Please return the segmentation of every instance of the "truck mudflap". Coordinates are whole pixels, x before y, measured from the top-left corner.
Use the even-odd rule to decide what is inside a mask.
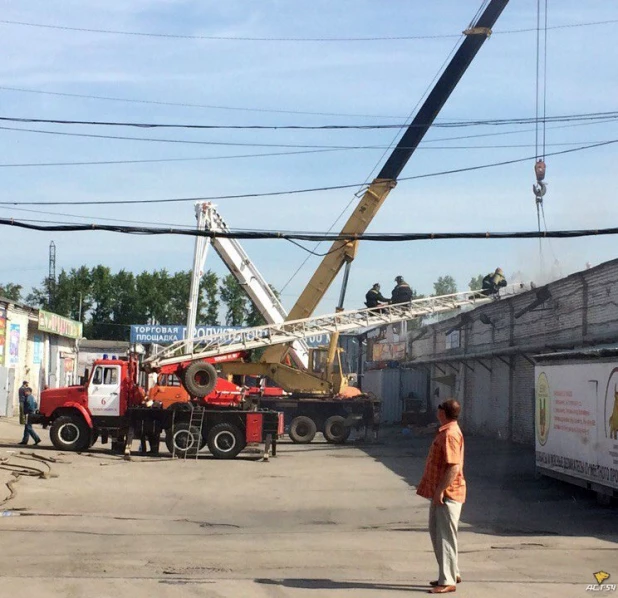
[[[263,433],[263,415],[260,413],[251,413],[246,416],[246,440],[247,444],[252,443],[258,443],[262,441]]]
[[[285,426],[284,413],[280,412],[278,412],[278,420],[277,435],[282,437],[285,433]]]
[[[259,443],[264,441],[269,434],[275,440],[284,433],[284,427],[283,414],[278,412],[267,412],[265,413],[252,413],[247,415],[246,420],[246,443]]]

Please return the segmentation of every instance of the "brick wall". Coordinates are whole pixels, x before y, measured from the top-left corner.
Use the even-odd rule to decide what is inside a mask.
[[[408,342],[412,363],[435,362],[444,370],[449,362],[449,373],[458,372],[453,388],[440,388],[440,395],[457,393],[464,410],[462,423],[469,433],[506,439],[534,446],[534,367],[529,360],[536,354],[547,351],[618,341],[618,260],[612,260],[589,270],[580,272],[546,285],[552,297],[531,311],[524,311],[537,297],[538,289],[503,298],[469,312],[471,319],[461,330],[461,347],[447,349],[445,332],[460,322],[459,316],[427,326],[423,337]],[[486,325],[478,318],[482,314],[488,316],[491,323]],[[440,375],[432,366],[432,378]],[[439,386],[432,381],[429,392]],[[418,337],[420,331],[416,330],[410,338]]]

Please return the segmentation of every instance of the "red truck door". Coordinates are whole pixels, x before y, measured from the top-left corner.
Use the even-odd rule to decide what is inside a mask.
[[[90,413],[94,416],[116,416],[120,415],[120,396],[121,374],[121,366],[114,364],[106,365],[100,364],[95,367],[88,390],[88,406]]]

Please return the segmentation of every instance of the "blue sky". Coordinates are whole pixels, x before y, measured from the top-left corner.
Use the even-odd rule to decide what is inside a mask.
[[[0,65],[0,87],[245,109],[237,110],[98,100],[0,89],[0,116],[204,124],[360,124],[400,122],[410,114],[456,41],[452,38],[358,42],[261,42],[140,37],[1,24],[0,51],[7,58]],[[212,158],[162,163],[59,167],[1,167],[3,201],[137,199],[226,195],[363,182],[382,161],[380,149],[235,159],[224,157],[287,149],[109,140],[56,136],[0,129],[2,164],[176,158]],[[211,36],[252,37],[365,37],[459,34],[480,6],[480,0],[303,1],[107,0],[14,3],[2,0],[3,19],[72,27]],[[536,229],[533,160],[507,167],[399,183],[369,228],[370,232],[413,232]],[[429,293],[437,276],[451,274],[463,291],[471,276],[502,266],[507,275],[521,270],[527,278],[538,278],[538,241],[436,241],[393,244],[362,244],[352,270],[347,307],[361,306],[367,287],[379,280],[388,293],[400,273],[420,292]],[[534,117],[536,33],[500,33],[536,27],[536,0],[513,0],[439,116],[443,119]],[[51,234],[2,229],[6,257],[0,263],[0,283],[15,282],[30,288],[46,276],[49,241],[57,245],[57,269],[102,263],[116,270],[188,269],[192,261],[192,240],[171,237],[145,238],[105,233]],[[615,111],[618,23],[550,30],[548,40],[547,115]],[[548,159],[545,210],[548,229],[617,226],[615,146],[609,147]],[[534,155],[534,132],[530,125],[501,127],[502,135],[464,140],[439,141],[459,135],[499,132],[494,128],[432,129],[403,172],[402,177]],[[275,198],[221,200],[218,208],[231,227],[325,231],[354,196],[347,190]],[[390,145],[394,131],[214,131],[110,129],[4,124],[17,128],[246,144]],[[193,204],[27,208],[78,215],[79,219],[0,207],[0,216],[41,221],[93,221],[99,217],[193,225]],[[548,264],[558,259],[563,275],[616,257],[614,238],[545,242],[544,255]],[[307,255],[302,250],[280,241],[245,242],[244,247],[270,283],[280,290]],[[549,0],[549,26],[618,19],[618,4],[604,1]],[[607,123],[547,130],[547,152],[618,138],[618,125]],[[282,293],[289,309],[318,264],[313,257]],[[336,280],[318,311],[333,310],[340,288]],[[223,274],[224,268],[213,252],[207,266]],[[268,110],[333,113],[339,116],[279,113]]]

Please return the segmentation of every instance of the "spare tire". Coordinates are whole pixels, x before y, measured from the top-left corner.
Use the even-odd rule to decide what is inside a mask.
[[[185,388],[189,394],[198,398],[204,398],[214,390],[217,380],[217,371],[213,365],[204,361],[197,361],[192,363],[187,367],[182,376],[182,381]]]
[[[302,444],[310,443],[314,438],[317,431],[317,427],[314,421],[309,416],[297,416],[292,421],[290,425],[289,434],[290,439],[295,443]]]
[[[347,440],[351,433],[351,429],[345,425],[345,420],[342,416],[336,415],[328,418],[325,423],[323,434],[327,442],[335,444],[343,444]]]

